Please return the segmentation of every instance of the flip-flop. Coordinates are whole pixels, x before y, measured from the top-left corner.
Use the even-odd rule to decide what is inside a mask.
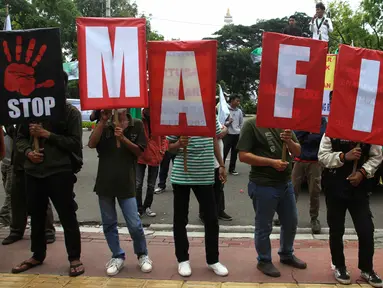
[[[13,268],[11,272],[14,274],[18,274],[24,272],[41,265],[43,264],[43,262],[35,263],[37,264],[29,262],[27,260],[25,261],[24,261],[18,265],[19,269],[15,268]]]
[[[69,274],[70,277],[76,277],[85,273],[85,268],[81,271],[77,271],[76,268],[83,266],[84,266],[83,263],[78,263],[80,264],[70,265]],[[72,273],[72,268],[75,271],[73,272]]]

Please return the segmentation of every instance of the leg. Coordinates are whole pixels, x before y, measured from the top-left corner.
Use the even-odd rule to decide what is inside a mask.
[[[239,138],[239,135],[230,135],[232,136],[231,147],[231,156],[230,161],[229,172],[235,172],[237,157],[238,153],[237,146]]]
[[[359,197],[351,202],[349,206],[349,211],[351,216],[358,236],[359,248],[359,259],[358,268],[363,272],[367,272],[369,273],[373,271],[374,240],[374,225],[372,219],[372,215],[369,204],[369,200],[367,196],[365,198]],[[363,193],[362,191],[359,193]]]
[[[47,214],[45,226],[45,234],[48,242],[53,243],[55,240],[55,235],[54,218],[52,208],[52,207],[49,201],[48,203]]]
[[[301,193],[301,189],[302,183],[306,173],[306,164],[308,163],[296,162],[294,165],[292,173],[292,182],[296,201],[298,201],[299,194]]]
[[[255,219],[255,245],[258,255],[258,261],[267,262],[271,262],[271,250],[270,235],[272,231],[272,220],[277,208],[280,197],[281,191],[273,187],[259,186],[252,182],[249,182],[249,196],[250,194],[253,201],[253,206],[256,214]]]
[[[223,139],[224,146],[224,150],[223,161],[226,162],[226,159],[228,154],[231,149],[232,144],[231,146],[232,139],[231,135],[227,134],[229,135],[226,135]]]
[[[170,165],[170,161],[172,160],[172,156],[173,156],[170,152],[166,151],[163,159],[160,165],[159,180],[158,188],[165,189],[166,187],[166,183],[168,175],[168,173]]]
[[[278,254],[280,255],[281,260],[290,259],[293,257],[293,253],[294,251],[293,246],[297,228],[297,224],[298,220],[296,202],[292,183],[288,183],[283,192],[282,196],[278,205],[277,210],[281,224],[280,247]]]
[[[15,236],[21,238],[23,237],[27,222],[28,211],[27,206],[27,199],[25,181],[25,176],[24,171],[14,171],[13,175],[12,186],[11,207],[12,205],[12,220],[10,230],[10,236]]]
[[[30,212],[31,218],[31,249],[33,253],[33,259],[42,262],[45,260],[46,254],[45,223],[46,219],[46,212],[48,205],[49,200],[48,191],[49,187],[46,179],[40,179],[26,174],[25,182],[27,191],[28,199],[28,207]]]
[[[151,208],[151,206],[153,202],[153,198],[156,180],[158,175],[159,167],[155,166],[148,166],[148,170],[147,187],[147,191],[143,207],[144,209],[149,208]]]
[[[317,219],[319,214],[320,203],[321,183],[321,179],[322,169],[319,163],[310,163],[308,166],[308,175],[307,175],[310,197],[310,215],[311,219]]]
[[[343,246],[343,237],[345,229],[345,217],[348,204],[347,200],[343,199],[333,196],[334,192],[330,190],[326,193],[327,219],[328,224],[329,228],[330,248],[332,258],[332,262],[338,269],[346,267]]]
[[[121,249],[119,239],[119,235],[117,225],[117,216],[115,204],[115,198],[113,197],[102,196],[98,195],[99,203],[104,234],[109,247],[112,253],[112,258],[121,258],[125,259],[125,252]]]
[[[186,226],[188,223],[188,218],[190,195],[190,187],[185,185],[173,185],[174,200],[173,205],[174,212],[173,219],[173,229],[175,245],[175,250],[177,259],[179,263],[189,260],[189,252],[188,254],[189,246],[189,242],[188,242]]]
[[[204,215],[205,235],[205,244],[206,258],[207,264],[211,265],[220,261],[218,259],[219,257],[218,245],[219,241],[219,230],[217,210],[212,207],[216,207],[213,186],[192,186],[193,191],[197,199],[202,210]]]
[[[1,169],[2,177],[5,193],[5,198],[4,203],[0,211],[0,221],[2,221],[4,225],[9,225],[11,221],[11,195],[12,179],[13,169],[11,165],[9,165],[2,163],[1,165]]]
[[[138,211],[141,215],[144,211],[144,209],[142,206],[142,194],[144,177],[145,175],[146,165],[142,164],[137,164],[136,169],[136,198],[138,209]]]
[[[81,256],[81,239],[78,221],[73,203],[74,174],[71,172],[58,173],[47,178],[48,186],[50,190],[49,194],[52,202],[57,212],[64,231],[66,249],[68,254],[68,259],[71,263],[79,260]]]
[[[133,241],[134,251],[138,258],[143,255],[147,255],[148,254],[145,236],[141,221],[138,216],[136,199],[134,198],[119,198],[118,201],[128,228],[129,233]]]

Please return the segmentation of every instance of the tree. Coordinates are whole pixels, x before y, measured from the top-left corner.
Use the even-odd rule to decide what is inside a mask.
[[[363,0],[361,6],[362,4],[363,14],[363,18],[364,20],[372,30],[374,35],[375,35],[377,43],[376,44],[378,48],[378,49],[383,50],[383,0]]]

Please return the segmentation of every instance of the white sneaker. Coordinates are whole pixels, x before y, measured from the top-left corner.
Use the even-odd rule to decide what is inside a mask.
[[[152,208],[146,208],[146,215],[150,217],[155,217],[156,215],[157,214],[150,209]]]
[[[146,255],[142,255],[139,259],[139,265],[143,273],[147,273],[151,272],[153,267],[152,264],[152,260]]]
[[[191,276],[192,272],[191,268],[190,263],[189,261],[183,261],[185,262],[180,262],[178,265],[178,273],[183,277],[187,277]]]
[[[106,272],[108,276],[114,276],[118,274],[120,272],[124,265],[124,259],[120,258],[112,258],[106,265]]]
[[[216,263],[211,265],[208,265],[208,268],[214,271],[215,274],[219,276],[227,276],[229,273],[228,269],[224,265],[219,262]]]

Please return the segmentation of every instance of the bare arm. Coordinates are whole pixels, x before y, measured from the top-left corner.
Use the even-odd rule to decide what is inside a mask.
[[[292,155],[296,157],[301,155],[301,148],[300,144],[295,142],[292,140],[291,140],[287,142],[287,147],[289,151],[290,151]]]
[[[127,148],[132,152],[138,157],[142,154],[143,151],[141,147],[138,145],[134,143],[124,136],[120,139],[121,143],[125,145],[126,147]]]
[[[266,166],[273,167],[275,160],[275,159],[268,158],[264,157],[258,156],[249,152],[243,151],[239,151],[239,157],[240,161],[249,165],[254,166],[261,166],[265,167]]]
[[[224,125],[222,129],[221,127],[221,133],[217,135],[217,138],[220,139],[224,138],[227,134],[228,132],[228,128],[225,126]]]
[[[222,158],[221,151],[217,138],[214,138],[214,154],[216,158],[218,163],[219,163],[220,167],[225,167],[224,163]]]
[[[181,147],[180,141],[178,140],[175,142],[170,142],[169,145],[169,149],[168,147],[169,152],[173,153],[174,154],[178,152],[178,151]]]
[[[106,124],[106,121],[102,120],[96,125],[96,127],[90,137],[88,144],[89,148],[94,149],[95,149],[100,141],[102,134]]]

